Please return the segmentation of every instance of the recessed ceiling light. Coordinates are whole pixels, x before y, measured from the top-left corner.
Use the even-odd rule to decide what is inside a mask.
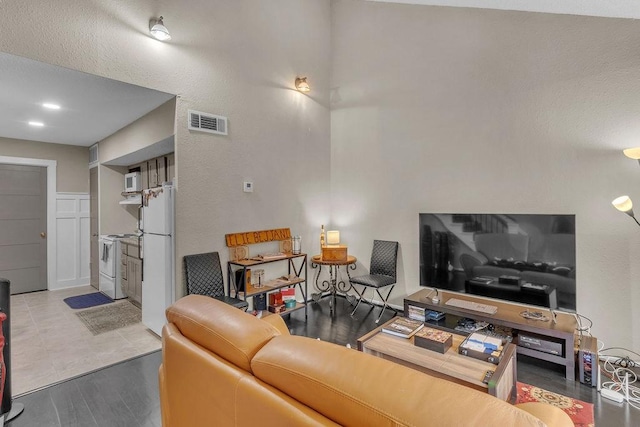
[[[41,105],[45,108],[54,110],[58,110],[61,108],[60,105],[55,104],[51,103],[44,103]]]
[[[27,123],[31,126],[38,127],[43,127],[44,125],[44,123],[35,121],[30,121]]]

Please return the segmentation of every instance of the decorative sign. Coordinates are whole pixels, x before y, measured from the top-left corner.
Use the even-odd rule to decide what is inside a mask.
[[[239,233],[225,234],[226,246],[231,247],[275,241],[290,240],[291,238],[290,228],[282,228],[284,229],[279,229],[258,231]]]

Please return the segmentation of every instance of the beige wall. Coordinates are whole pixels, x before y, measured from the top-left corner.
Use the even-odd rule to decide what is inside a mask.
[[[54,144],[30,141],[4,138],[0,138],[0,155],[4,156],[39,159],[53,160],[57,161],[56,176],[57,192],[74,192],[89,193],[89,173],[88,169],[89,153],[88,148],[61,144]]]
[[[155,144],[175,134],[175,115],[176,101],[172,99],[134,122],[99,142],[99,159],[101,164],[138,152],[145,151]],[[124,189],[124,174],[128,172],[128,167],[100,165],[99,175],[100,187],[100,234],[134,233],[137,228],[138,211],[136,205],[120,205],[119,201],[123,200],[122,193]],[[138,161],[147,160],[160,154],[143,155]],[[134,162],[129,162],[129,167]]]
[[[175,134],[175,117],[176,103],[174,98],[149,113],[120,130],[99,142],[99,159],[100,163],[107,162],[144,149],[169,137]]]
[[[132,233],[136,230],[137,212],[136,206],[132,205],[120,205],[119,201],[124,199],[121,195],[124,185],[124,174],[128,171],[127,167],[99,165],[99,213],[100,234],[109,234]]]
[[[332,86],[334,90],[332,109],[332,222],[341,230],[351,251],[368,263],[372,238],[400,240],[400,279],[391,299],[400,304],[404,295],[418,290],[418,212],[564,213],[577,215],[577,311],[595,321],[593,333],[608,345],[640,349],[638,268],[640,231],[631,219],[613,209],[610,202],[616,195],[628,193],[640,201],[640,170],[636,162],[625,158],[620,149],[638,145],[640,106],[640,21],[456,8],[399,5],[359,1],[333,1],[332,6]]]
[[[223,1],[191,0],[180,2],[145,0],[126,2],[107,0],[98,3],[75,0],[46,1],[37,0],[28,2],[0,2],[0,51],[6,52],[179,95],[177,102],[176,157],[178,180],[176,231],[177,235],[177,278],[181,285],[182,254],[220,250],[224,262],[227,256],[223,235],[230,232],[289,227],[311,246],[320,224],[328,221],[330,206],[329,188],[330,156],[329,80],[330,60],[330,4],[328,0],[227,0]],[[187,131],[186,120],[188,108],[229,117],[229,137]],[[148,19],[161,14],[173,37],[171,43],[162,43],[148,37]],[[313,91],[307,97],[292,89],[296,75],[307,75]],[[48,32],[41,32],[37,23],[65,22]],[[242,193],[242,181],[253,179],[255,193]]]

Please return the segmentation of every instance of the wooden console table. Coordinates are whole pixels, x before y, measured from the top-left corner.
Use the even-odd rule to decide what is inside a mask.
[[[461,384],[484,392],[506,401],[514,403],[517,396],[516,382],[517,378],[516,350],[514,344],[507,344],[504,349],[502,359],[498,365],[493,364],[470,357],[458,354],[458,348],[465,337],[453,332],[453,345],[443,354],[416,346],[414,342],[414,336],[408,339],[381,332],[382,328],[396,319],[392,319],[357,340],[358,350],[382,358],[401,364],[436,377]],[[488,383],[483,383],[484,374],[489,370],[494,371]]]
[[[533,308],[516,304],[490,300],[475,296],[444,291],[439,291],[440,302],[436,304],[428,297],[435,293],[431,288],[426,288],[404,298],[404,312],[408,314],[410,305],[485,322],[498,326],[510,328],[515,331],[523,331],[532,333],[542,337],[549,337],[553,340],[560,340],[563,344],[563,351],[561,355],[556,355],[517,345],[517,352],[524,355],[565,366],[566,379],[575,380],[575,359],[574,355],[576,320],[572,314],[566,313],[557,313],[557,323],[553,323],[551,313],[545,308]],[[451,298],[459,299],[496,306],[498,310],[494,315],[444,304]],[[549,320],[533,320],[523,318],[520,313],[528,309],[532,311],[541,311],[548,316]],[[517,344],[517,335],[513,342]],[[438,328],[437,324],[431,326]],[[426,322],[428,326],[430,322]]]

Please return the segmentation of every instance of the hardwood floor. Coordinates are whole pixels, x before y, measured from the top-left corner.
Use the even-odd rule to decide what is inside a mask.
[[[11,427],[54,426],[161,426],[158,392],[157,371],[161,361],[161,352],[155,352],[148,355],[129,360],[31,393],[16,397],[13,401],[25,404],[24,413],[6,425]],[[594,403],[596,426],[640,426],[640,410],[630,407],[627,403],[619,404],[601,398],[595,389],[564,378],[563,369],[551,364],[545,364],[529,358],[518,356],[518,380],[551,391]],[[352,318],[349,314],[352,308],[344,298],[338,298],[334,316],[329,315],[329,298],[324,298],[318,303],[311,303],[308,308],[308,321],[304,321],[304,311],[297,311],[286,320],[293,334],[307,336],[354,347],[358,338],[376,327],[375,320],[380,310],[363,304]],[[388,310],[380,321],[385,321],[393,316],[393,312]]]

